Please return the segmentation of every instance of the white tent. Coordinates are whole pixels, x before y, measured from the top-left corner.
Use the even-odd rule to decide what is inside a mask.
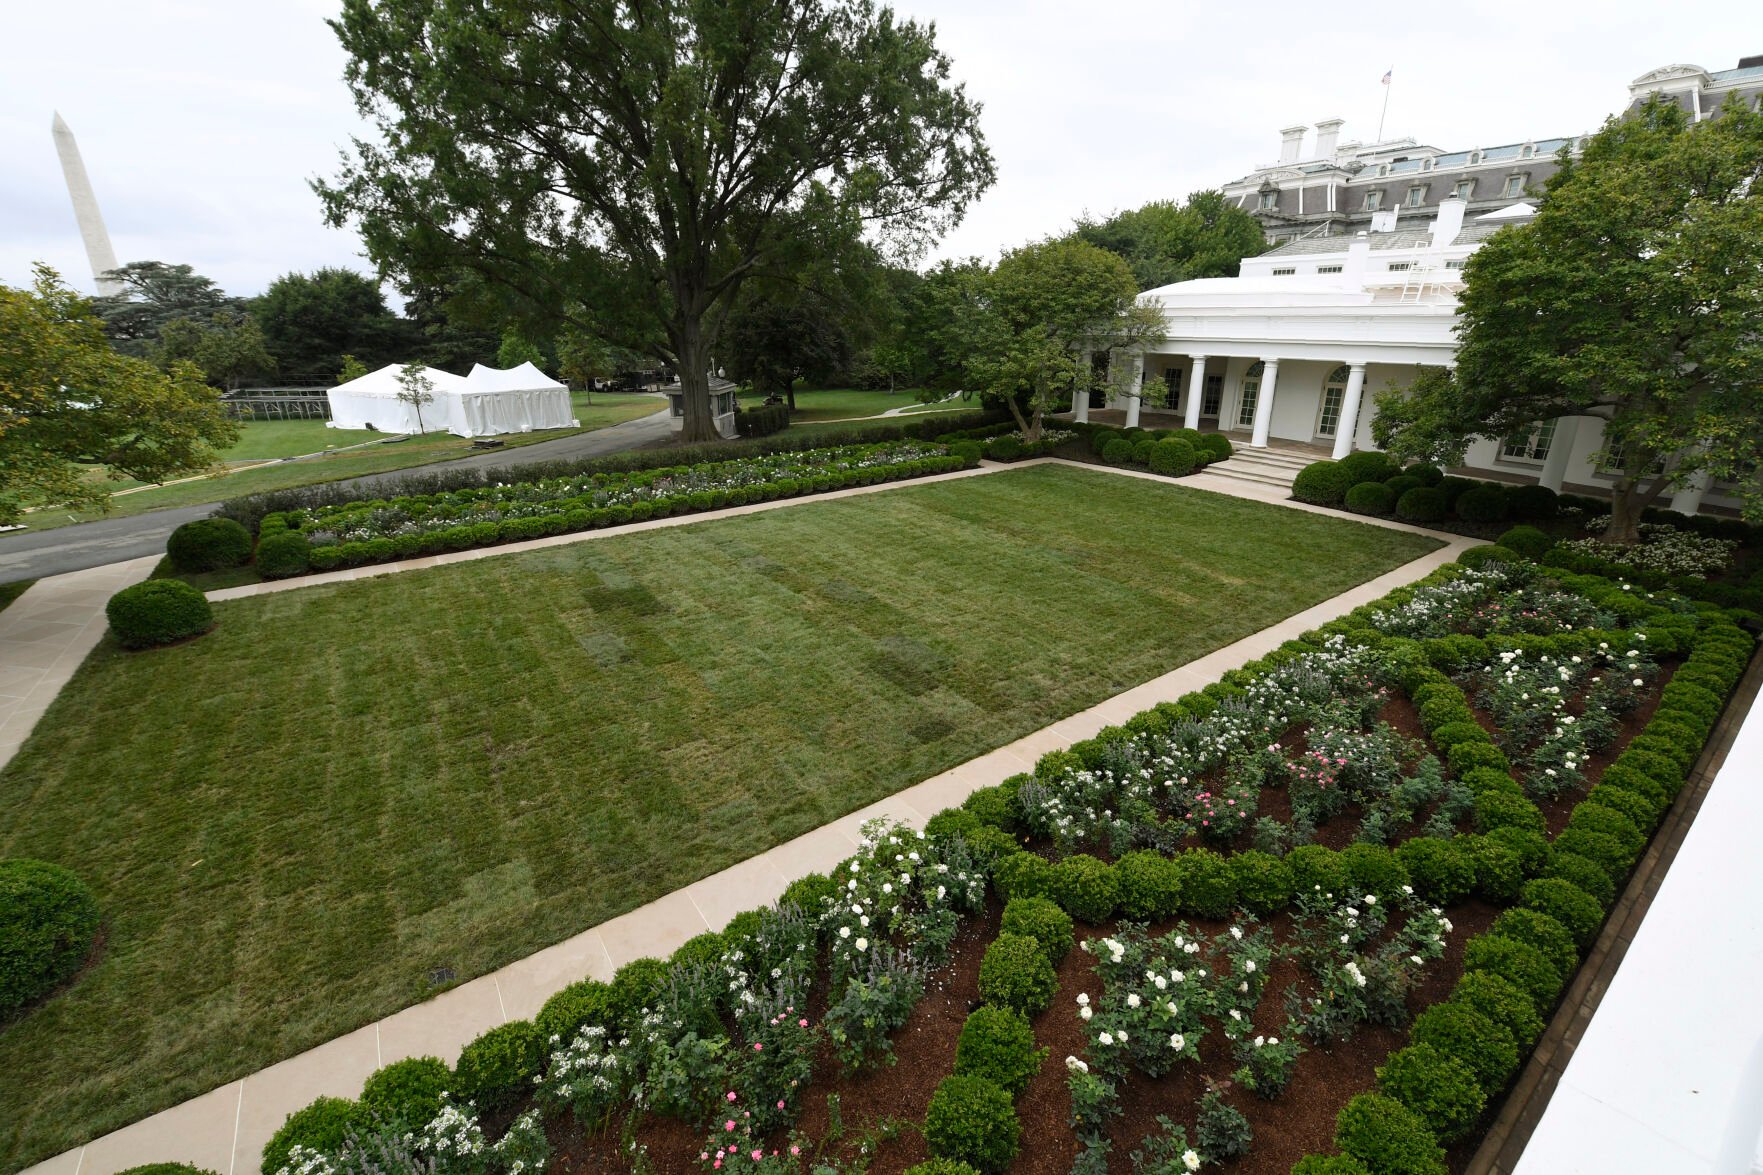
[[[397,398],[403,389],[398,379],[403,367],[393,363],[331,389],[328,394],[332,414],[329,427],[356,430],[370,428],[389,433],[409,433],[449,431],[455,411],[454,403],[465,383],[462,378],[436,369],[424,368],[422,374],[430,381],[433,400],[419,407]]]
[[[467,378],[426,367],[422,373],[430,382],[433,400],[418,407],[400,399],[399,365],[389,365],[332,389],[328,394],[332,412],[331,427],[342,429],[376,429],[383,432],[406,433],[447,431],[468,438],[546,429],[578,427],[567,388],[527,363],[508,371],[475,366]]]
[[[550,429],[579,427],[579,422],[572,414],[572,401],[566,385],[548,377],[528,361],[512,369],[502,370],[476,365],[465,378],[457,403],[457,414],[450,418],[451,431],[464,436],[482,436]]]

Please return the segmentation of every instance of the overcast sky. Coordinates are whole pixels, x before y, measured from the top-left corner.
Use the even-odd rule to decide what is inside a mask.
[[[1711,0],[1683,9],[1637,0],[1332,6],[1271,0],[1198,4],[1168,0],[902,0],[899,11],[934,22],[955,74],[985,106],[981,124],[997,159],[999,181],[932,255],[986,255],[1064,229],[1085,210],[1097,214],[1219,185],[1278,158],[1278,128],[1343,117],[1343,140],[1373,138],[1386,92],[1379,79],[1393,68],[1386,133],[1452,149],[1587,132],[1627,102],[1627,82],[1656,66],[1685,62],[1722,70],[1763,49],[1763,7],[1754,0]],[[60,0],[0,4],[0,283],[22,284],[40,259],[88,292],[93,286],[50,134],[55,109],[74,130],[120,261],[187,262],[235,295],[255,295],[279,274],[336,264],[371,271],[352,232],[327,229],[306,180],[335,170],[338,149],[362,129],[341,79],[343,56],[325,22],[335,0]]]

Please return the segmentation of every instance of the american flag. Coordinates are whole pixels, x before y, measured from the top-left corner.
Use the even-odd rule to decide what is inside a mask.
[[[1393,73],[1393,66],[1392,69],[1386,72],[1381,79],[1381,84],[1390,86]]]

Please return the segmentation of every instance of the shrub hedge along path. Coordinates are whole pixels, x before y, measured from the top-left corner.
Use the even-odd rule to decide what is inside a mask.
[[[244,1147],[259,1143],[316,1090],[296,1080],[265,1081],[286,1105],[255,1111],[221,1084],[425,998],[436,975],[479,976],[664,894],[643,916],[651,936],[694,932],[755,900],[749,889],[702,913],[679,887],[841,817],[854,829],[872,803],[1235,640],[1253,657],[1258,629],[1397,567],[1404,582],[1437,539],[1050,462],[983,476],[636,534],[414,573],[219,604],[217,630],[190,645],[134,656],[104,642],[0,779],[0,852],[64,862],[90,880],[108,916],[107,955],[74,989],[0,1033],[0,1065],[34,1079],[0,1084],[0,1163],[15,1168],[203,1091]],[[332,1043],[371,1070],[382,1057],[457,1049],[482,1023],[441,1045],[417,1010],[402,1040],[371,1027]],[[587,964],[552,960],[567,969],[512,1008],[495,982],[449,991],[442,1001],[493,998],[489,1022],[528,1013]],[[603,927],[604,967],[636,955]]]

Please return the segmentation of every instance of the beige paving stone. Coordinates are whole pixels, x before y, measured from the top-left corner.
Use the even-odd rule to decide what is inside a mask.
[[[685,890],[711,930],[721,931],[736,914],[775,902],[782,894],[791,879],[785,876],[767,854],[763,853],[690,885]]]
[[[291,1115],[320,1096],[357,1097],[366,1078],[379,1067],[378,1029],[370,1025],[247,1077],[237,1119],[237,1136],[230,1167],[233,1171],[250,1173],[260,1169],[263,1148]]]
[[[35,602],[29,602],[22,596],[1,613],[0,617],[32,620],[40,622],[63,622],[74,623],[82,626],[92,619],[92,609],[88,606],[64,601],[53,595],[48,595]]]
[[[152,1162],[184,1162],[224,1174],[233,1169],[234,1134],[238,1119],[240,1082],[231,1083],[98,1139],[87,1145],[78,1166],[79,1175],[113,1175],[130,1167]],[[244,1170],[255,1173],[255,1165]]]
[[[840,861],[851,855],[857,846],[857,841],[840,828],[829,825],[800,836],[773,848],[762,854],[787,881],[793,881],[810,873],[831,871]]]
[[[24,1169],[21,1175],[77,1175],[83,1156],[85,1147],[71,1150]]]
[[[904,798],[902,792],[867,806],[835,821],[834,825],[842,830],[855,841],[860,841],[862,825],[872,819],[883,818],[904,823],[914,828],[922,828],[930,813],[921,812]]]
[[[948,808],[957,807],[975,791],[990,785],[970,778],[957,769],[929,778],[899,794],[913,809],[926,814],[927,819]]]
[[[549,998],[567,986],[583,979],[610,980],[614,971],[602,937],[597,929],[584,932],[510,965],[495,973],[503,1008],[510,1019],[529,1019],[535,1016]]]
[[[28,696],[42,680],[45,669],[0,664],[0,696],[16,699],[22,699]]]
[[[465,1044],[506,1020],[494,976],[482,976],[423,1003],[402,1010],[377,1023],[378,1042],[378,1064],[383,1065],[412,1056],[436,1055],[451,1065]]]
[[[26,618],[5,627],[4,635],[7,641],[63,647],[78,637],[84,626],[83,622],[31,620]]]
[[[689,939],[710,929],[708,922],[683,888],[602,924],[599,928],[612,964],[616,969],[637,958],[650,957],[664,958]]]

